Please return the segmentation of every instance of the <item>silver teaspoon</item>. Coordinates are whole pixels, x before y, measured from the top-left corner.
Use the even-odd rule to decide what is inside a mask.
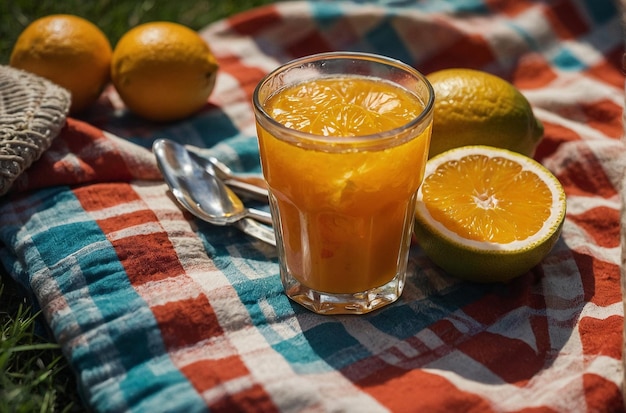
[[[210,173],[215,175],[220,179],[237,194],[246,198],[268,203],[268,186],[265,180],[261,177],[252,175],[237,173],[233,171],[225,164],[213,156],[207,156],[203,154],[201,149],[190,145],[185,145],[185,147],[198,164],[204,168]]]
[[[245,207],[240,199],[205,165],[200,165],[196,159],[197,155],[191,153],[182,145],[167,139],[160,139],[154,142],[152,149],[164,179],[177,201],[191,213],[198,218],[216,225],[228,225],[233,224],[246,233],[272,245],[276,243],[273,229],[259,223],[272,224],[271,215],[267,212]]]

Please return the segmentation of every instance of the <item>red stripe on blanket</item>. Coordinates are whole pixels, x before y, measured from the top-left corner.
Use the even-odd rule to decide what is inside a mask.
[[[200,393],[217,386],[224,382],[249,375],[249,371],[239,358],[235,356],[229,356],[227,357],[211,360],[204,359],[189,364],[181,369],[187,376],[195,378],[194,386]]]
[[[620,361],[622,356],[621,346],[614,344],[621,342],[624,319],[618,316],[611,316],[606,319],[599,319],[588,317],[584,317],[580,320],[578,329],[580,336],[584,355],[601,355],[610,357]]]
[[[547,318],[543,316],[530,316],[528,320],[532,328],[535,342],[533,347],[521,339],[507,337],[500,334],[485,332],[474,335],[471,340],[459,344],[458,349],[481,364],[508,383],[523,387],[539,372],[545,367],[546,360],[550,360],[554,350],[551,345]]]
[[[576,38],[588,32],[590,27],[577,11],[578,7],[570,1],[566,0],[559,0],[545,9],[544,13],[554,32],[562,39],[567,40]]]
[[[566,142],[581,140],[580,135],[575,131],[560,125],[543,121],[544,129],[544,136],[539,143],[535,151],[534,158],[540,161],[553,155],[561,145]]]
[[[185,366],[180,370],[188,377],[193,377],[196,390],[201,394],[207,390],[218,393],[215,397],[208,397],[207,403],[212,412],[253,411],[271,412],[279,410],[272,403],[270,398],[261,385],[254,383],[251,378],[249,383],[240,384],[241,389],[233,394],[229,394],[224,387],[230,381],[249,377],[250,372],[240,358],[233,356],[213,360],[202,360]]]
[[[594,243],[602,247],[609,248],[616,248],[620,246],[620,211],[614,208],[602,207],[597,207],[578,215],[568,215],[568,219],[586,231],[592,239]]]
[[[285,48],[291,56],[293,58],[297,58],[318,53],[329,52],[334,50],[334,49],[320,32],[316,31],[311,31],[309,34],[303,37],[299,37],[296,41]]]
[[[59,134],[53,141],[49,149],[43,153],[42,157],[30,167],[16,183],[15,187],[19,190],[27,190],[60,185],[73,185],[93,181],[129,181],[133,176],[123,158],[116,149],[107,143],[107,139],[101,130],[81,121],[68,117],[66,124]]]
[[[532,1],[522,0],[484,0],[484,2],[489,8],[489,9],[498,14],[505,14],[511,16],[515,16],[520,14],[524,12],[530,8],[536,6]]]
[[[237,80],[239,89],[243,91],[250,100],[256,86],[266,73],[257,67],[246,66],[238,56],[228,55],[230,56],[220,56],[219,60],[220,66],[220,70],[228,74]]]
[[[156,218],[153,211],[146,209],[145,210],[135,211],[129,214],[119,214],[109,218],[98,220],[99,225],[106,234],[110,234],[115,231],[126,229],[152,222],[156,222]]]
[[[550,408],[546,406],[542,406],[538,407],[529,407],[509,412],[512,413],[557,413],[561,411]]]
[[[578,195],[593,197],[602,197],[607,199],[615,196],[619,193],[613,186],[611,181],[604,170],[602,164],[588,147],[584,147],[581,145],[578,151],[578,155],[575,159],[571,159],[566,168],[556,175],[564,187],[567,196]]]
[[[389,365],[386,369],[380,370],[364,379],[357,382],[358,386],[392,411],[396,413],[431,412],[475,412],[488,413],[494,411],[488,402],[479,396],[459,389],[443,377],[419,369],[409,370]]]
[[[512,76],[512,82],[518,89],[538,89],[546,86],[557,78],[557,75],[547,61],[540,54],[532,53],[520,59],[520,60]]]
[[[590,103],[580,103],[579,106],[587,118],[585,123],[589,126],[599,131],[608,137],[617,139],[621,138],[624,133],[624,129],[622,123],[622,118],[623,108],[610,100],[607,99]]]
[[[97,211],[116,206],[133,202],[140,201],[140,197],[135,192],[128,183],[102,183],[89,186],[81,187],[73,191],[80,201],[83,208],[87,211]]]
[[[178,276],[185,272],[181,265],[166,232],[162,229],[154,212],[141,205],[141,199],[129,184],[121,183],[86,186],[73,191],[85,210],[93,213],[97,217],[98,213],[110,207],[140,203],[129,207],[129,212],[109,217],[103,212],[103,217],[95,220],[115,249],[131,283],[137,286],[149,281],[155,281]],[[115,233],[127,229],[129,234],[117,235]]]
[[[66,172],[65,176],[67,180],[67,173],[79,176],[78,182],[85,182],[91,180],[106,181],[115,180],[130,180],[133,176],[121,156],[116,149],[104,143],[107,139],[101,130],[86,123],[68,117],[66,127],[57,138],[63,146],[63,151],[70,150],[66,155],[72,154],[76,156],[75,160],[70,159],[71,164],[64,164],[64,160],[59,160],[55,166],[55,173],[61,173]],[[79,162],[82,173],[77,174],[73,162]]]
[[[459,33],[457,38],[451,45],[441,47],[438,52],[428,57],[420,66],[421,71],[427,74],[439,70],[452,67],[461,67],[481,69],[493,62],[495,58],[488,43],[482,36],[473,34],[463,34]]]
[[[622,58],[624,55],[624,47],[621,46],[605,54],[606,59],[591,67],[586,72],[586,74],[593,77],[599,81],[599,82],[609,84],[620,89],[624,89],[624,71],[622,67]]]
[[[622,301],[620,282],[620,273],[619,266],[599,260],[589,255],[573,251],[574,258],[578,267],[584,290],[584,300],[599,306],[608,306]]]
[[[581,407],[584,411],[591,412],[615,413],[624,412],[624,406],[621,401],[623,400],[620,388],[613,382],[609,381],[598,375],[588,373],[583,375],[582,380],[584,389],[584,393],[587,404],[586,409]]]
[[[144,235],[137,235],[124,237],[111,242],[117,252],[119,258],[126,271],[131,283],[136,287],[148,282],[153,282],[183,275],[184,271],[174,252],[173,248],[166,232],[157,232]]]
[[[209,403],[209,408],[212,413],[252,412],[265,412],[270,413],[280,411],[271,402],[271,398],[267,394],[261,385],[256,384],[251,387],[233,394],[227,395],[222,399],[218,400],[214,403]]]
[[[171,301],[162,305],[153,306],[151,309],[156,319],[161,330],[164,342],[169,350],[180,349],[188,346],[192,346],[205,340],[217,337],[223,334],[222,330],[212,307],[207,298],[204,294],[200,294],[195,297],[176,301]],[[195,382],[196,376],[188,376],[194,382],[194,386],[199,385]]]

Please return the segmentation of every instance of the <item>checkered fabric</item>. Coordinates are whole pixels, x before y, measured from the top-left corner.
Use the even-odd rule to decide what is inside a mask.
[[[309,412],[622,412],[622,338],[624,315],[620,285],[620,189],[626,157],[623,138],[624,78],[621,67],[624,42],[619,5],[609,0],[509,1],[504,0],[388,1],[347,2],[282,2],[240,14],[201,30],[221,64],[216,89],[198,116],[171,124],[151,124],[128,113],[112,88],[106,90],[97,105],[80,119],[71,118],[47,152],[15,182],[12,193],[0,199],[0,259],[7,272],[26,288],[43,311],[47,325],[74,369],[87,407],[98,412],[192,412],[215,411]],[[163,183],[149,148],[157,137],[202,147],[238,171],[260,172],[251,101],[252,90],[264,74],[291,58],[334,49],[374,52],[400,59],[426,73],[449,67],[471,67],[494,73],[514,83],[529,100],[545,127],[545,136],[534,155],[561,180],[568,198],[568,211],[560,241],[540,266],[506,284],[478,284],[456,280],[433,265],[415,243],[410,254],[411,275],[399,302],[364,316],[320,316],[303,309],[283,295],[274,249],[231,228],[211,226],[180,210]]]

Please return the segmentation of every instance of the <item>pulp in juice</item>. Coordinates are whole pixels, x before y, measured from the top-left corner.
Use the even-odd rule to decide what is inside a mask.
[[[331,293],[356,293],[384,285],[395,277],[408,253],[416,192],[422,181],[428,151],[430,128],[408,129],[400,133],[390,132],[413,122],[425,106],[414,94],[400,87],[379,79],[357,76],[315,79],[289,87],[268,98],[264,106],[271,117],[289,128],[322,137],[323,144],[307,144],[296,133],[292,136],[279,136],[257,124],[263,172],[270,188],[273,210],[278,212],[277,236],[282,239],[286,268],[299,282],[314,290]],[[386,131],[386,144],[377,146],[373,143]],[[360,139],[350,138],[379,135]]]

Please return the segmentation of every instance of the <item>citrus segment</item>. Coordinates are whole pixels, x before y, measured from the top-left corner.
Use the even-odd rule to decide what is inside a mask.
[[[421,113],[422,109],[405,103],[416,98],[406,96],[409,92],[383,82],[371,83],[360,77],[344,77],[338,78],[318,79],[294,86],[290,91],[278,94],[271,99],[271,105],[275,108],[270,115],[277,121],[290,128],[317,135],[341,137],[370,135],[397,128],[410,122]]]
[[[566,203],[563,189],[556,177],[541,165],[530,158],[507,150],[483,146],[469,146],[451,150],[433,158],[427,163],[424,181],[418,193],[418,204],[416,210],[415,235],[425,252],[434,262],[452,275],[477,281],[504,281],[524,273],[540,262],[556,243],[565,215]]]

